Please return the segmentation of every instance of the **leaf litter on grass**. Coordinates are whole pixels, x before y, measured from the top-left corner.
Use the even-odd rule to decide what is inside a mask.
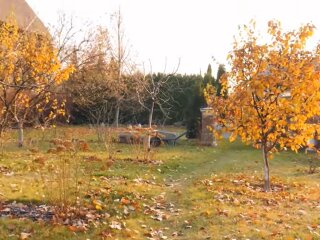
[[[200,182],[212,196],[216,210],[217,216],[226,217],[238,226],[246,226],[245,229],[250,229],[259,234],[266,235],[270,237],[284,237],[290,231],[295,231],[299,232],[303,228],[304,234],[310,232],[314,235],[318,234],[317,230],[320,226],[317,222],[317,217],[320,213],[320,203],[318,186],[309,185],[305,183],[290,182],[278,177],[272,177],[271,181],[272,187],[272,192],[264,192],[263,187],[263,179],[257,175],[241,174],[217,174],[208,179],[203,180]]]

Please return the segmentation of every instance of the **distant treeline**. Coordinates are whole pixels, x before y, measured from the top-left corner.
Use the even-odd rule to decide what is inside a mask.
[[[216,87],[218,93],[221,88],[219,80],[225,71],[223,64],[219,66],[218,73],[215,78],[212,73],[211,65],[209,64],[207,71],[204,75],[198,74],[183,75],[179,74],[172,75],[160,73],[144,76],[140,73],[136,72],[130,75],[123,75],[125,86],[119,117],[119,124],[148,124],[149,109],[143,106],[149,106],[152,101],[151,97],[144,93],[144,88],[140,89],[137,85],[141,82],[146,82],[148,78],[152,78],[155,84],[166,78],[169,79],[162,85],[158,98],[162,100],[154,107],[153,120],[153,125],[168,125],[175,124],[179,126],[186,126],[189,130],[189,137],[196,137],[201,117],[200,108],[206,106],[203,91],[208,83]],[[68,97],[67,106],[68,113],[70,117],[69,122],[72,124],[101,124],[112,125],[116,119],[118,89],[114,88],[118,83],[112,79],[108,81],[112,76],[112,69],[102,69],[98,66],[92,66],[88,68],[88,64],[85,68],[75,70],[76,71],[65,84],[65,90]],[[145,79],[139,82],[139,79],[143,78]]]

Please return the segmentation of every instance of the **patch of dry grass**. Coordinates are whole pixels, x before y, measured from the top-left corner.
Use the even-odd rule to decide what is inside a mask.
[[[262,163],[260,152],[237,142],[232,144],[222,141],[217,148],[204,148],[186,140],[179,141],[177,147],[161,146],[155,153],[153,162],[145,162],[137,160],[137,154],[132,145],[113,144],[114,158],[111,162],[104,143],[98,142],[95,131],[85,127],[64,127],[50,130],[45,134],[39,130],[26,131],[26,138],[35,139],[23,149],[16,149],[13,139],[3,144],[4,152],[0,160],[0,199],[4,201],[13,201],[40,204],[48,202],[48,194],[59,194],[59,186],[51,186],[42,179],[48,178],[51,171],[61,167],[61,160],[70,171],[68,177],[71,191],[77,189],[77,184],[82,185],[77,193],[70,191],[71,196],[81,198],[81,204],[90,210],[105,214],[103,219],[93,221],[88,229],[83,230],[57,224],[34,222],[29,220],[0,218],[0,239],[20,239],[22,232],[30,234],[28,239],[246,239],[320,239],[320,230],[319,173],[309,175],[307,157],[303,154],[295,154],[288,152],[277,154],[270,164],[273,188],[274,192],[268,193],[262,192]],[[84,151],[78,151],[76,155],[70,153],[58,154],[47,151],[55,147],[50,141],[55,138],[71,141],[84,140],[88,145]],[[67,165],[76,160],[78,174],[75,178],[73,165]]]

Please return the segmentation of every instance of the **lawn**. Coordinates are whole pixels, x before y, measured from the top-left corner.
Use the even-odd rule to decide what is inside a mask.
[[[3,140],[0,155],[0,201],[0,210],[4,210],[6,204],[13,202],[36,206],[45,204],[45,206],[58,205],[60,210],[59,215],[49,222],[22,218],[0,217],[0,239],[154,239],[320,239],[320,206],[319,173],[309,174],[307,156],[303,153],[282,152],[274,155],[270,163],[273,191],[269,193],[262,192],[262,155],[260,151],[236,141],[232,144],[223,139],[217,147],[201,147],[196,142],[183,139],[175,146],[161,146],[151,152],[151,161],[142,161],[143,150],[138,146],[97,142],[95,130],[84,127],[62,127],[45,131],[29,129],[25,132],[26,146],[20,149],[16,147],[15,132],[8,133]],[[60,153],[47,152],[55,146],[51,139],[71,140],[69,142],[83,143],[76,152],[63,149]],[[72,215],[76,212],[81,215],[82,210],[88,221],[84,224],[72,224]],[[67,210],[69,206],[73,211]]]

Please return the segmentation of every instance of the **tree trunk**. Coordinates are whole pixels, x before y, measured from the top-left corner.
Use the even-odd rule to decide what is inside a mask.
[[[3,132],[3,128],[4,127],[0,126],[0,137],[1,151],[1,155],[3,158],[4,154],[4,145]]]
[[[264,189],[267,193],[268,192],[271,190],[270,185],[269,168],[268,157],[268,153],[267,153],[265,144],[262,145],[262,149],[264,164]]]
[[[23,123],[21,120],[18,124],[18,147],[23,147],[24,139],[23,124]]]
[[[118,75],[118,82],[119,86],[122,86],[122,64],[123,58],[122,37],[121,29],[122,23],[120,8],[119,9],[119,10],[117,18],[117,43],[118,47],[117,58],[118,67],[117,71]],[[120,103],[120,102],[121,101],[117,101],[115,121],[115,127],[118,128],[119,124]],[[121,93],[121,88],[120,91]]]
[[[154,102],[152,102],[152,104],[149,115],[148,127],[151,129],[152,127],[152,123],[154,108]],[[147,137],[146,141],[145,145],[146,144],[147,151],[150,151],[151,149],[151,135],[149,134],[145,137]]]
[[[153,115],[154,109],[154,102],[152,102],[152,104],[149,115],[149,119],[148,124],[150,129],[152,126]]]
[[[119,126],[119,120],[120,108],[120,104],[117,104],[116,109],[115,119],[114,124],[117,129]]]

